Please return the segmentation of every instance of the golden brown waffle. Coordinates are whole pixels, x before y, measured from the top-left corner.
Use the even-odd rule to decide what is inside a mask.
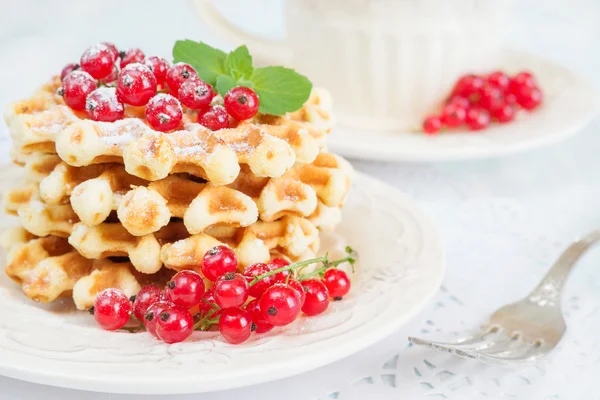
[[[302,113],[275,119],[272,124],[259,120],[242,123],[237,127],[213,132],[196,123],[190,122],[193,116],[187,115],[183,130],[165,134],[153,130],[146,125],[144,120],[137,117],[139,110],[129,106],[126,111],[127,118],[111,123],[97,122],[85,119],[84,115],[69,109],[55,92],[59,84],[57,79],[39,89],[31,98],[12,104],[4,116],[18,152],[56,152],[68,165],[79,166],[110,162],[123,163],[128,173],[149,180],[162,179],[172,173],[185,172],[204,178],[216,185],[228,184],[234,181],[240,169],[240,164],[248,165],[252,172],[258,176],[279,177],[297,163],[311,163],[317,155],[328,130],[318,131],[313,122],[301,121]],[[305,115],[310,115],[312,119],[327,117],[330,113],[326,109],[321,113],[307,110]],[[319,107],[312,103],[309,108]]]
[[[33,300],[44,303],[51,302],[62,296],[72,295],[78,309],[88,309],[92,306],[97,294],[107,288],[116,288],[124,290],[128,296],[136,294],[142,285],[152,283],[164,284],[173,273],[165,271],[152,275],[140,275],[129,262],[116,263],[107,259],[97,260],[86,259],[70,246],[66,238],[50,236],[40,238],[27,235],[23,230],[16,229],[11,231],[11,243],[5,243],[8,249],[7,263],[5,271],[7,275],[20,284],[24,294]]]
[[[40,205],[34,184],[29,184],[9,192],[4,204],[8,211],[14,214],[21,208],[19,215],[27,229],[40,236],[46,234],[69,235],[72,228],[64,224],[81,221],[89,226],[95,226],[105,221],[113,211],[128,232],[139,237],[157,231],[173,218],[182,218],[187,230],[193,234],[200,233],[212,225],[248,226],[260,219],[269,222],[287,215],[309,217],[319,228],[330,229],[338,220],[339,210],[349,189],[351,169],[343,159],[329,153],[321,153],[312,164],[298,165],[280,178],[258,178],[244,167],[234,183],[225,188],[197,181],[187,174],[175,174],[159,181],[149,182],[128,174],[120,164],[104,164],[76,168],[63,163],[58,164],[47,177],[41,180],[39,197],[48,206]],[[72,208],[70,212],[68,202]]]
[[[197,235],[190,235],[181,223],[173,222],[155,233],[143,236],[134,236],[127,232],[120,223],[104,223],[90,228],[82,223],[75,224],[68,241],[82,256],[92,259],[101,259],[114,256],[121,257],[128,257],[137,271],[149,274],[158,272],[162,265],[175,269],[197,268],[204,253],[216,245],[227,244],[236,252],[241,267],[258,262],[265,262],[269,260],[270,251],[277,250],[292,259],[297,259],[307,254],[314,254],[319,248],[319,234],[317,229],[309,220],[298,217],[285,217],[279,220],[271,222],[260,221],[248,227],[217,226]]]

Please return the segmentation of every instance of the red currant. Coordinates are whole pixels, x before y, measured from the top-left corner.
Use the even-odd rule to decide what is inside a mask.
[[[230,272],[228,272],[217,279],[213,288],[213,293],[215,301],[219,307],[223,308],[223,309],[242,306],[248,298],[249,294],[249,290],[247,280],[241,274]]]
[[[326,310],[329,304],[329,293],[327,287],[321,281],[314,279],[310,279],[302,282],[306,297],[306,299],[302,307],[302,311],[307,315],[312,316],[320,314]]]
[[[505,99],[505,104],[515,106],[517,105],[517,96],[513,93],[507,92],[508,93],[505,93],[504,101]]]
[[[524,87],[532,88],[537,86],[536,80],[530,72],[522,71],[517,74],[510,79],[509,86],[509,91],[516,94]]]
[[[179,89],[178,96],[182,104],[192,109],[196,109],[200,110],[208,108],[215,94],[213,90],[212,86],[199,79],[192,80],[188,79],[182,83]]]
[[[62,69],[60,77],[61,79],[61,81],[70,73],[81,68],[79,64],[73,63],[69,63],[71,64],[68,64]]]
[[[265,333],[270,331],[275,327],[265,319],[264,314],[260,309],[259,299],[254,299],[246,306],[246,310],[251,314],[253,324],[255,325],[254,331],[257,333]]]
[[[504,95],[502,90],[498,87],[486,84],[480,91],[480,97],[478,103],[479,106],[489,111],[491,111],[500,107],[504,104]]]
[[[479,76],[470,74],[462,77],[458,80],[454,87],[452,91],[452,95],[458,95],[466,98],[470,98],[471,96],[476,94],[482,87],[485,81]]]
[[[164,132],[176,129],[180,124],[183,116],[183,112],[179,101],[174,97],[169,94],[163,93],[159,93],[149,100],[145,111],[147,120],[151,127],[157,130]]]
[[[507,90],[510,82],[510,77],[509,79],[508,75],[501,71],[496,71],[487,76],[487,83],[502,90],[503,91]]]
[[[229,127],[229,116],[227,112],[223,106],[219,105],[212,105],[206,112],[199,114],[197,122],[202,125],[214,131],[217,130],[224,129]]]
[[[113,62],[115,62],[119,56],[119,52],[117,48],[113,43],[107,42],[102,42],[101,45],[103,45],[107,47],[111,52],[113,56]]]
[[[188,309],[200,303],[205,291],[205,286],[204,281],[201,275],[193,271],[186,270],[177,273],[167,284],[165,290],[165,294],[166,298],[175,304]]]
[[[219,277],[229,272],[233,272],[237,271],[238,263],[236,256],[232,249],[227,246],[219,245],[206,252],[202,260],[201,270],[204,277],[213,282]]]
[[[156,302],[149,306],[144,316],[143,322],[146,329],[152,336],[157,337],[156,326],[159,316],[163,311],[163,310],[168,309],[174,306],[170,301],[161,300]]]
[[[132,307],[130,300],[122,290],[114,289],[104,289],[97,297],[94,304],[93,311],[96,322],[105,330],[114,330],[122,328],[128,321],[131,315]]]
[[[466,112],[465,108],[458,106],[454,104],[448,104],[442,109],[441,120],[443,124],[449,127],[456,127],[463,123],[466,116]]]
[[[108,47],[102,44],[98,44],[87,49],[81,57],[80,64],[82,69],[90,74],[94,79],[102,79],[109,75],[113,69],[115,60],[112,51]]]
[[[124,103],[136,106],[141,106],[146,104],[157,92],[157,84],[156,79],[152,71],[145,65],[138,63],[131,63],[121,70],[118,76],[117,83],[117,93],[119,97]]]
[[[276,279],[274,275],[262,279],[253,285],[249,287],[249,293],[251,297],[259,298],[263,294],[266,289],[276,282]],[[257,263],[246,267],[243,272],[243,275],[247,280],[249,284],[256,276],[260,276],[270,271],[269,267],[263,263]]]
[[[295,320],[299,314],[302,306],[296,290],[282,283],[278,283],[268,288],[260,299],[259,306],[263,313],[265,320],[275,326],[284,326],[289,324]]]
[[[285,259],[281,258],[274,258],[268,262],[268,266],[270,270],[275,270],[290,265],[290,262]],[[275,281],[280,283],[284,283],[287,281],[287,277],[292,273],[288,270],[284,270],[274,275],[275,277]]]
[[[182,307],[176,305],[163,309],[158,315],[156,323],[156,334],[160,339],[169,344],[181,342],[187,339],[193,331],[194,322],[192,316],[188,310]]]
[[[489,126],[490,122],[490,115],[488,111],[482,108],[476,107],[472,107],[467,113],[465,121],[471,130],[480,130],[485,128]]]
[[[442,126],[441,118],[438,116],[429,116],[427,117],[426,117],[423,123],[423,131],[428,134],[432,135],[437,133],[441,130]]]
[[[198,75],[194,68],[190,64],[179,62],[181,63],[177,63],[168,69],[166,75],[165,80],[168,87],[171,92],[174,96],[178,97],[179,87],[187,80],[193,80],[198,79]]]
[[[492,111],[491,114],[494,119],[501,123],[511,122],[515,117],[516,113],[515,106],[508,104],[504,104],[503,106]]]
[[[530,111],[536,108],[541,104],[543,97],[541,90],[535,86],[531,87],[522,86],[519,91],[515,93],[517,100],[518,104],[523,108]]]
[[[255,91],[247,87],[235,87],[228,91],[224,98],[224,105],[227,112],[236,120],[246,120],[252,118],[258,111],[260,103],[257,95]]]
[[[298,281],[293,279],[289,279],[288,284],[291,288],[295,289],[298,295],[300,300],[300,304],[303,305],[306,299],[306,294],[302,284]]]
[[[451,97],[447,103],[448,104],[454,104],[463,108],[468,109],[471,105],[469,100],[467,98],[460,96],[456,95]]]
[[[224,310],[219,319],[219,330],[224,339],[228,342],[234,344],[239,344],[244,342],[250,337],[252,329],[252,320],[250,312],[239,308],[229,308]]]
[[[165,83],[166,75],[167,71],[170,67],[169,62],[165,59],[161,57],[155,56],[151,56],[146,59],[145,64],[147,66],[152,70],[157,82],[157,84],[162,85]]]
[[[124,114],[124,106],[118,98],[116,92],[115,88],[104,87],[100,87],[91,92],[87,97],[85,109],[88,115],[92,120],[97,121],[112,122],[123,118]]]
[[[155,286],[148,285],[141,288],[136,296],[134,296],[133,307],[133,313],[136,318],[143,323],[144,322],[144,318],[148,310],[148,308],[158,301],[162,300],[163,294],[162,290]]]
[[[86,105],[86,99],[89,94],[97,88],[97,84],[90,74],[84,71],[76,70],[68,74],[63,81],[62,86],[59,90],[59,92],[63,97],[66,104],[73,109],[78,110],[84,110]]]
[[[342,270],[333,268],[326,271],[324,275],[323,281],[329,292],[330,296],[337,300],[344,296],[349,292],[351,286],[351,282],[346,272]]]
[[[121,70],[126,66],[132,63],[144,63],[145,58],[145,54],[141,50],[136,48],[132,48],[125,51],[118,53],[121,58],[120,65]]]
[[[119,74],[119,70],[117,66],[115,65],[112,72],[108,76],[101,80],[99,81],[104,84],[115,82],[117,79]]]
[[[207,290],[199,304],[199,312],[202,317],[206,316],[209,312],[216,308],[217,308],[217,311],[212,313],[210,317],[215,317],[219,315],[221,311],[216,304],[212,290]]]

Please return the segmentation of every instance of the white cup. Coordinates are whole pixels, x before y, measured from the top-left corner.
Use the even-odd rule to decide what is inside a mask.
[[[285,10],[286,38],[278,43],[246,34],[218,13],[211,0],[194,0],[204,22],[232,44],[246,43],[259,62],[290,66],[309,77],[315,85],[326,88],[332,93],[336,113],[342,123],[361,128],[388,130],[418,130],[424,116],[436,110],[456,79],[462,74],[469,72],[485,72],[497,68],[502,52],[508,0],[287,0]]]

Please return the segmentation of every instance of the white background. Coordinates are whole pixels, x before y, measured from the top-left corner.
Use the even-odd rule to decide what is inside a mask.
[[[472,365],[418,349],[407,349],[406,336],[412,334],[441,336],[466,329],[501,304],[519,297],[532,287],[559,252],[572,238],[600,226],[599,196],[600,192],[600,120],[596,121],[569,142],[498,160],[424,165],[375,163],[352,160],[356,169],[372,174],[403,190],[421,203],[441,229],[448,253],[448,273],[442,291],[413,323],[372,349],[312,373],[253,388],[209,395],[172,396],[173,399],[226,399],[238,397],[269,399],[339,398],[440,399],[515,398],[526,399],[597,399],[599,395],[600,336],[600,254],[590,254],[581,264],[567,287],[564,305],[570,330],[559,352],[542,367],[517,370],[502,370]],[[0,107],[27,94],[68,62],[75,60],[88,45],[108,39],[122,48],[137,46],[149,53],[169,56],[174,40],[182,38],[202,39],[225,49],[232,47],[211,35],[186,1],[135,0],[69,1],[0,0]],[[511,46],[536,52],[561,63],[586,76],[600,91],[600,2],[592,0],[520,0],[516,5],[508,31]],[[283,32],[280,0],[233,1],[219,0],[220,7],[232,18],[251,30],[277,36]],[[0,399],[119,399],[139,397],[96,394],[44,387],[0,377]],[[6,157],[8,142],[1,141],[1,154]],[[0,126],[2,136],[6,136],[5,126]]]

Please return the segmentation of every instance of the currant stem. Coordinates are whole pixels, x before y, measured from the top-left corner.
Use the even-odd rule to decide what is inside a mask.
[[[215,305],[212,309],[208,311],[206,315],[200,319],[197,323],[194,324],[193,330],[201,329],[202,330],[207,323],[211,321],[210,317],[211,317],[218,311],[219,307]],[[218,323],[218,317],[216,320],[217,320]]]
[[[273,270],[261,275],[256,276],[248,285],[249,287],[257,283],[261,280],[270,276],[272,276],[284,271],[292,270],[312,264],[317,263],[328,263],[328,257],[319,257],[313,259],[305,260],[297,263],[293,263],[283,267]]]
[[[344,258],[336,260],[332,262],[326,263],[321,267],[307,274],[301,276],[297,279],[300,281],[306,280],[312,277],[317,276],[331,268],[335,268],[339,265],[345,262],[349,262],[353,266],[355,261],[355,257],[349,256]]]

